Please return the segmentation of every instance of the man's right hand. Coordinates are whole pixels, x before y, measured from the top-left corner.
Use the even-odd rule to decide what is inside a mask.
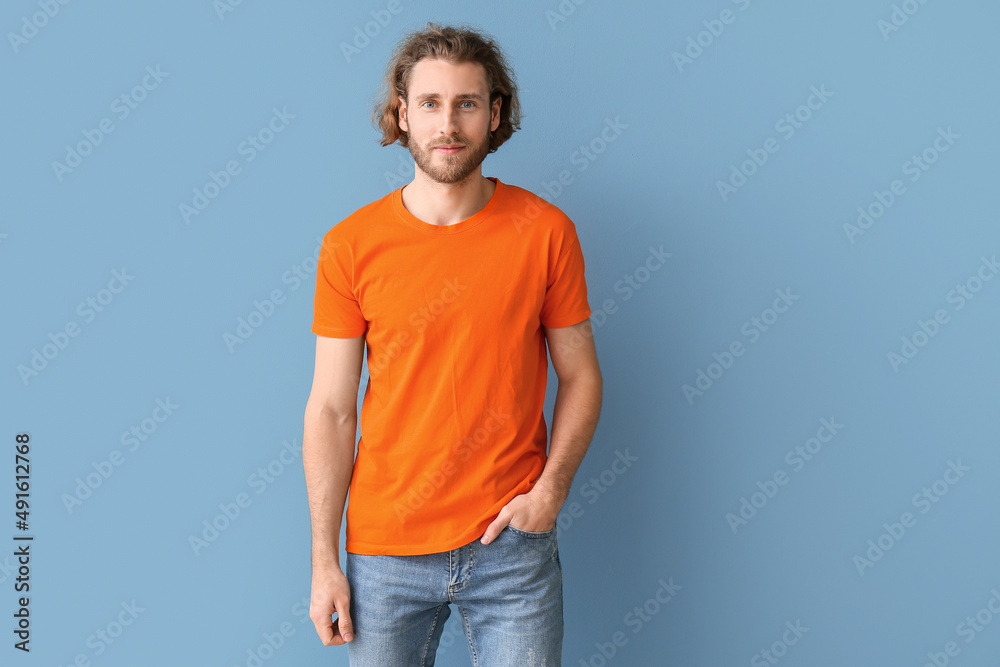
[[[350,614],[350,591],[348,579],[339,567],[333,566],[320,569],[314,568],[312,579],[310,608],[309,615],[323,644],[327,646],[345,644],[353,639],[353,626]],[[331,622],[333,613],[337,614],[338,618]]]

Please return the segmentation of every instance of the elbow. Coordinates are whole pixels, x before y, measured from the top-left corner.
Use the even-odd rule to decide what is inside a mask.
[[[557,374],[558,382],[560,386],[565,385],[579,385],[592,387],[595,392],[601,393],[603,389],[603,378],[599,367],[595,362],[594,364],[585,366],[575,369],[570,373]]]
[[[591,370],[581,371],[567,378],[559,377],[558,386],[560,391],[566,390],[592,406],[594,411],[599,415],[603,401],[603,378],[598,368]]]
[[[338,426],[356,424],[357,420],[357,411],[356,406],[340,406],[323,402],[307,402],[304,417],[304,421],[307,426],[320,421],[334,424]]]

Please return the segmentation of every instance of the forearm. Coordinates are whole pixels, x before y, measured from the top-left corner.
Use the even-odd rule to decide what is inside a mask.
[[[304,421],[303,449],[302,454],[310,514],[312,537],[312,563],[314,568],[318,566],[335,566],[340,568],[340,546],[339,541],[341,521],[353,471],[357,414],[339,416],[312,406],[307,406]]]
[[[561,507],[567,496],[574,476],[590,444],[600,415],[603,393],[602,377],[597,373],[559,382],[553,412],[552,435],[546,464],[532,491],[548,495],[556,508]]]

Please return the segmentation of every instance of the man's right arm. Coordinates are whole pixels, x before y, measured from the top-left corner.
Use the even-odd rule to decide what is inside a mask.
[[[357,420],[357,400],[365,343],[364,335],[348,339],[317,336],[316,357],[313,384],[305,410],[302,452],[312,531],[312,589],[310,615],[325,646],[344,644],[344,635],[353,631],[349,611],[349,588],[341,566],[339,537],[342,516],[353,471]],[[337,624],[331,624],[332,613],[338,614]]]

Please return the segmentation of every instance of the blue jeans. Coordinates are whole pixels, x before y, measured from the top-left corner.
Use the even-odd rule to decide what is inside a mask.
[[[351,589],[350,611],[356,635],[347,645],[351,667],[434,667],[436,650],[453,602],[458,606],[474,667],[560,667],[563,633],[562,573],[555,528],[544,532],[528,532],[507,525],[490,544],[484,545],[477,539],[454,550],[421,555],[363,555],[347,553],[346,575]]]

